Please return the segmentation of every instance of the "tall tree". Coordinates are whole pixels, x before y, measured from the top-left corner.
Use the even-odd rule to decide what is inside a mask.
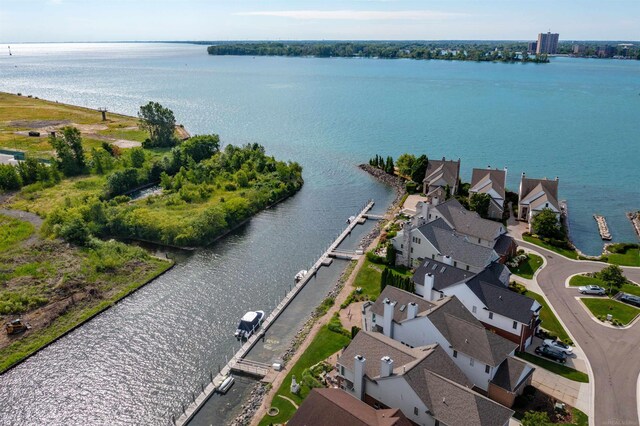
[[[396,161],[396,166],[400,174],[408,177],[411,173],[413,165],[416,160],[415,156],[411,154],[406,153],[399,156]]]
[[[173,112],[169,109],[156,102],[149,102],[147,105],[141,106],[138,114],[140,128],[149,132],[150,138],[144,143],[143,147],[167,147],[174,146],[176,142],[174,135],[174,131],[176,122]]]
[[[426,155],[422,155],[416,159],[412,167],[411,174],[411,180],[419,184],[421,184],[425,177],[428,163],[428,159]]]
[[[556,215],[551,209],[546,208],[532,218],[531,225],[533,232],[539,236],[551,238],[558,238],[562,236],[561,228]]]
[[[482,218],[487,218],[488,216],[491,199],[490,195],[483,193],[475,193],[470,196],[469,206],[470,210],[477,212]]]
[[[86,164],[80,131],[74,127],[68,126],[61,129],[62,136],[50,136],[49,142],[56,151],[57,160],[57,164],[59,168],[65,176],[73,176],[81,174],[86,171]]]

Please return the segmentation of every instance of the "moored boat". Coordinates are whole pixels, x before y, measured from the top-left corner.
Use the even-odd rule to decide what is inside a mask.
[[[248,311],[242,318],[239,324],[237,329],[234,334],[237,339],[248,339],[260,326],[264,318],[264,311]]]
[[[294,282],[297,283],[301,281],[305,276],[308,272],[307,270],[301,270],[296,274],[294,278]]]
[[[227,376],[220,385],[216,389],[219,393],[224,394],[230,389],[233,384],[234,384],[235,380],[233,376]]]

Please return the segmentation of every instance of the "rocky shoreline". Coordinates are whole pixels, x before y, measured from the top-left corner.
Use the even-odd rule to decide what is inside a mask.
[[[357,167],[368,173],[377,179],[393,188],[396,194],[396,196],[389,208],[390,211],[395,207],[402,198],[406,192],[404,179],[394,175],[391,175],[380,169],[372,166],[368,164],[361,164]]]

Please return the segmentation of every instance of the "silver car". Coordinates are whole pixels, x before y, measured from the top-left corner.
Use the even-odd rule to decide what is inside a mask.
[[[603,296],[605,295],[606,291],[605,289],[599,286],[595,285],[588,285],[586,286],[582,286],[578,288],[581,294],[593,294]]]
[[[567,355],[571,355],[573,353],[573,349],[571,346],[567,345],[560,341],[551,339],[545,339],[543,342],[543,346],[549,347],[558,351],[563,352]]]

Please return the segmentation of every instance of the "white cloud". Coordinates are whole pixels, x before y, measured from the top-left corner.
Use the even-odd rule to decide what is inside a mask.
[[[341,10],[332,10],[327,11],[319,10],[285,10],[283,11],[263,11],[243,12],[235,13],[235,15],[244,16],[256,16],[279,17],[301,20],[349,20],[366,21],[375,20],[379,21],[400,20],[437,20],[463,16],[463,14],[423,10],[391,11]]]

